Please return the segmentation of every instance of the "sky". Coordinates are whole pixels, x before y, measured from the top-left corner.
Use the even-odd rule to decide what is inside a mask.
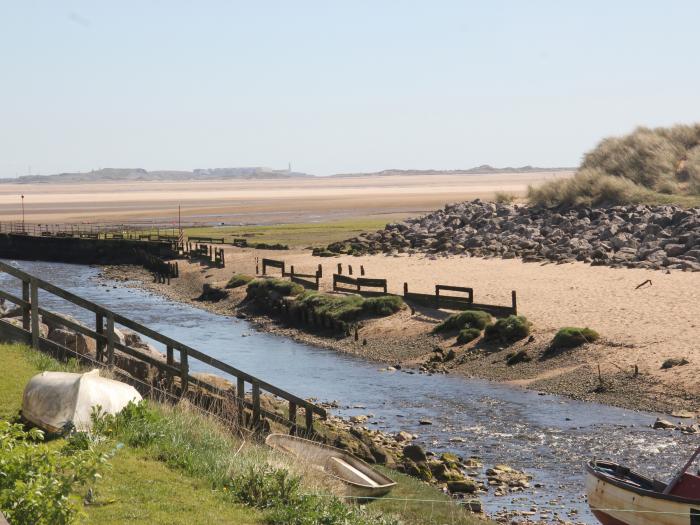
[[[700,121],[700,45],[697,39],[700,1],[626,1],[462,0],[244,1],[12,1],[0,0],[0,177],[80,171],[109,167],[160,169],[266,166],[323,175],[390,169],[461,169],[483,164],[498,166],[577,166],[583,154],[605,136],[628,132],[638,125],[659,126]]]

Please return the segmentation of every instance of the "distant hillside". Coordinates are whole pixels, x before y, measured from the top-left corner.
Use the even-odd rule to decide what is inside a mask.
[[[241,180],[289,179],[294,178],[313,178],[317,176],[301,172],[293,172],[262,167],[237,167],[233,168],[217,168],[195,169],[191,171],[177,170],[162,170],[150,171],[140,168],[105,168],[88,172],[74,172],[45,175],[30,175],[0,179],[0,183],[89,183],[131,181],[177,181],[222,180],[232,179]],[[483,165],[475,168],[456,170],[410,170],[390,169],[377,172],[335,174],[330,177],[352,177],[414,175],[428,176],[437,175],[458,175],[514,173],[573,171],[577,168],[545,168],[529,166],[497,168],[487,165]]]
[[[100,182],[133,181],[179,181],[202,180],[241,179],[274,179],[305,178],[313,176],[304,173],[292,172],[261,167],[242,167],[238,168],[228,168],[196,169],[192,171],[183,171],[165,170],[149,171],[139,168],[107,168],[87,172],[65,173],[46,175],[29,175],[8,179],[0,179],[1,183],[77,183]]]
[[[489,165],[483,165],[476,167],[467,169],[445,170],[421,170],[389,169],[378,172],[337,174],[332,177],[354,177],[377,176],[414,175],[451,175],[474,174],[522,173],[541,172],[575,171],[578,168],[572,167],[558,167],[552,168],[534,167],[529,165],[521,167],[512,167],[496,168]]]

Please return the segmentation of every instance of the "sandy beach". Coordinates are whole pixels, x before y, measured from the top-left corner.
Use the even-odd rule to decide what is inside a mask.
[[[285,222],[404,213],[419,213],[443,206],[445,202],[492,197],[497,190],[523,196],[528,185],[559,177],[571,176],[571,171],[499,174],[439,175],[407,175],[259,180],[202,181],[192,182],[125,182],[80,184],[0,184],[0,221],[18,221],[22,218],[20,195],[24,195],[25,221],[36,223],[91,222],[173,222],[177,216],[177,207],[181,204],[183,220],[192,223],[243,223],[247,224]]]
[[[695,410],[700,390],[695,379],[700,369],[696,345],[700,312],[700,293],[697,274],[682,272],[663,273],[656,271],[593,267],[584,263],[564,264],[530,264],[515,260],[487,259],[457,257],[432,259],[422,256],[377,256],[324,258],[312,257],[304,250],[274,251],[226,248],[227,267],[223,269],[203,267],[196,263],[181,262],[181,278],[173,280],[171,286],[146,284],[160,293],[223,313],[233,314],[244,293],[242,288],[231,293],[231,300],[218,303],[195,301],[204,282],[223,287],[233,273],[255,274],[255,257],[280,259],[295,266],[295,272],[312,272],[319,263],[323,265],[322,289],[330,291],[332,274],[340,262],[346,274],[349,263],[357,274],[362,264],[368,277],[388,278],[390,293],[402,293],[404,281],[412,291],[432,293],[435,283],[473,287],[476,302],[509,305],[512,290],[518,291],[518,312],[532,321],[534,340],[509,347],[486,349],[454,346],[454,339],[441,339],[429,333],[433,326],[449,313],[426,308],[417,309],[414,315],[407,309],[391,317],[366,322],[360,331],[360,343],[351,338],[337,339],[306,333],[274,323],[262,316],[256,318],[259,328],[275,332],[314,344],[384,362],[418,366],[430,358],[437,347],[457,350],[457,359],[446,366],[450,372],[514,383],[534,388],[622,406],[670,411],[679,408]],[[563,326],[591,327],[602,335],[599,342],[550,358],[542,356],[556,331]],[[509,353],[525,346],[534,358],[531,362],[508,367],[504,362]],[[668,358],[687,358],[690,364],[667,370],[661,370],[661,363]],[[610,387],[604,392],[595,392],[598,382],[597,366]],[[649,278],[651,284],[635,288]],[[635,364],[640,374],[632,378]]]

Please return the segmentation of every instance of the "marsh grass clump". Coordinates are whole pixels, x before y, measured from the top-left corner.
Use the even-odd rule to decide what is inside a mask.
[[[401,297],[395,296],[380,296],[368,298],[364,298],[358,295],[334,295],[317,292],[306,291],[298,297],[299,305],[313,310],[316,315],[326,316],[339,321],[353,321],[357,319],[363,314],[381,316],[387,316],[397,312],[403,307],[403,301]]]
[[[686,197],[700,195],[700,124],[653,129],[641,127],[622,137],[612,137],[604,139],[592,150],[585,155],[579,170],[573,178],[553,181],[538,187],[529,187],[528,197],[532,203],[545,206],[568,205],[596,205],[653,202],[668,203]]]
[[[381,316],[387,316],[397,312],[403,307],[404,303],[402,298],[398,296],[388,295],[384,296],[365,298],[362,307],[366,313]]]
[[[526,317],[522,316],[511,315],[507,317],[499,319],[494,324],[486,326],[485,335],[488,340],[499,340],[505,343],[511,343],[522,339],[526,337],[530,334],[532,324]]]
[[[573,348],[597,341],[601,337],[596,331],[589,328],[571,327],[564,327],[559,330],[553,338],[551,346],[556,349],[564,349]]]
[[[506,358],[506,365],[511,366],[524,362],[528,362],[532,360],[531,356],[528,354],[527,350],[523,348],[515,352],[509,353]]]
[[[224,288],[232,289],[247,285],[254,280],[254,277],[244,274],[234,274],[229,280]]]
[[[476,339],[481,336],[481,330],[477,328],[465,328],[460,330],[456,339],[456,343],[460,345],[466,344]]]
[[[251,299],[267,301],[274,300],[278,300],[283,297],[296,296],[304,292],[304,288],[299,284],[281,279],[273,278],[258,278],[249,282],[247,288],[247,297]]]
[[[485,312],[477,310],[467,310],[451,315],[433,329],[434,334],[453,330],[461,330],[465,328],[473,328],[482,331],[491,321],[491,316]]]

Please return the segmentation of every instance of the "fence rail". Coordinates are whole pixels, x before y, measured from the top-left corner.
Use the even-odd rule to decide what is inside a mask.
[[[0,320],[0,325],[6,333],[10,332],[23,339],[37,349],[53,348],[60,345],[41,336],[40,329],[41,318],[59,323],[95,341],[97,360],[112,368],[116,366],[115,351],[127,354],[138,361],[154,367],[168,376],[179,378],[179,396],[187,396],[192,384],[224,398],[230,397],[230,393],[191,375],[189,362],[196,360],[236,378],[235,402],[238,407],[239,423],[243,423],[244,407],[252,410],[252,426],[260,426],[262,417],[287,425],[293,429],[297,428],[297,409],[304,409],[306,433],[312,433],[314,413],[325,420],[327,414],[324,409],[265,381],[156,331],[131,319],[0,261],[0,270],[19,279],[22,284],[22,297],[16,296],[4,290],[0,290],[0,297],[19,306],[22,311],[22,327],[17,327],[4,320]],[[39,290],[43,290],[91,312],[95,315],[95,330],[39,306]],[[165,362],[118,341],[114,327],[118,324],[166,346]],[[261,390],[288,402],[288,417],[283,417],[261,407],[260,399]],[[252,391],[251,400],[245,398],[245,386],[250,383]],[[179,354],[179,362],[174,359],[175,351]]]

